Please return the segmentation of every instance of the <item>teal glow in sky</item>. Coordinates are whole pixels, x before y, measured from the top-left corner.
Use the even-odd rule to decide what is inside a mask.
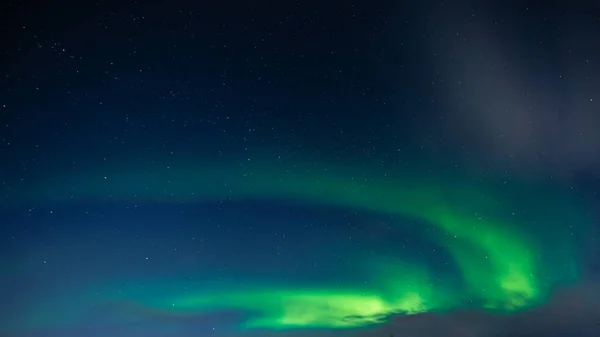
[[[9,2],[0,11],[3,37],[0,94],[0,337],[380,337],[384,336],[461,337],[599,335],[587,327],[600,316],[597,284],[600,260],[598,213],[600,182],[600,77],[600,45],[597,10],[582,10],[576,2],[559,6],[552,2],[506,4],[431,2],[324,2],[318,6],[301,1],[229,3],[223,1],[161,4],[144,1],[96,1],[94,6],[83,3],[40,2],[28,7]]]
[[[357,273],[366,273],[370,281],[358,284],[342,277],[333,282],[309,283],[270,280],[259,275],[240,276],[227,286],[203,281],[201,276],[184,288],[175,286],[170,281],[152,283],[151,290],[143,291],[129,287],[106,295],[105,301],[136,302],[139,306],[168,315],[191,315],[230,310],[250,313],[236,325],[238,329],[354,328],[384,323],[392,315],[438,312],[467,307],[514,312],[544,303],[554,287],[578,280],[578,258],[574,249],[579,234],[571,228],[575,222],[581,227],[587,220],[582,208],[577,206],[572,197],[548,186],[520,183],[516,180],[495,181],[490,178],[473,178],[459,171],[452,175],[417,170],[366,175],[350,168],[302,162],[291,164],[262,160],[234,165],[227,163],[209,165],[199,162],[146,166],[137,168],[125,165],[65,174],[32,186],[28,193],[42,203],[65,204],[82,201],[89,202],[145,203],[155,201],[166,203],[194,203],[218,200],[265,200],[304,207],[340,208],[394,217],[395,226],[401,229],[404,218],[419,223],[417,230],[434,247],[444,250],[456,272],[451,275],[433,266],[415,252],[406,252],[392,257],[360,251],[347,252],[345,258],[355,262]],[[189,269],[184,274],[195,274]]]

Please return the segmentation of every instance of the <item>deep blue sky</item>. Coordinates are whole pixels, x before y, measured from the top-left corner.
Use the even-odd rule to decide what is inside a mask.
[[[351,184],[390,181],[392,186],[413,176],[451,187],[458,197],[480,190],[482,201],[506,184],[524,189],[508,198],[523,212],[524,224],[508,224],[505,229],[521,231],[557,256],[572,256],[581,273],[563,296],[553,297],[531,311],[500,319],[472,304],[453,307],[446,322],[424,313],[424,322],[460,336],[518,332],[547,336],[580,327],[585,337],[598,332],[589,318],[600,313],[598,302],[584,303],[575,299],[597,297],[600,244],[598,234],[600,173],[600,8],[578,1],[549,4],[540,1],[479,3],[473,2],[428,1],[418,4],[395,2],[223,2],[212,3],[107,1],[50,3],[25,1],[3,3],[0,12],[2,43],[0,65],[0,283],[0,332],[12,336],[139,335],[194,336],[198,333],[233,336],[240,317],[201,312],[189,322],[179,321],[154,307],[150,289],[166,289],[198,280],[212,284],[253,283],[338,287],[341,279],[347,284],[370,284],[375,278],[358,262],[376,256],[402,256],[434,270],[437,279],[455,286],[460,283],[459,268],[444,242],[433,240],[425,220],[384,212],[362,195],[356,204],[336,203],[345,196],[302,195],[303,187],[283,183],[278,191],[252,192],[270,184],[259,181],[236,196],[236,178],[225,173],[209,175],[205,167],[212,165],[225,172],[233,168],[282,180],[280,173],[306,178],[301,185],[335,180],[323,172],[351,177]],[[147,331],[118,315],[73,318],[67,309],[86,311],[87,298],[108,289],[122,289],[126,302],[144,298],[139,314],[150,323]],[[275,335],[372,336],[413,331],[432,336],[438,332],[410,321],[400,329],[393,314],[387,322],[367,330],[336,330],[269,332]],[[564,314],[568,310],[565,326],[549,327],[550,316]],[[553,242],[549,237],[575,236],[570,249]],[[201,184],[212,179],[225,182],[219,190]],[[557,220],[543,233],[541,223],[553,217]],[[102,181],[120,177],[116,184],[103,188]],[[546,208],[548,213],[525,214],[527,210]],[[556,259],[556,271],[566,267],[563,260]],[[57,315],[39,319],[48,309]],[[513,322],[530,321],[530,328]],[[256,332],[237,331],[254,337]]]

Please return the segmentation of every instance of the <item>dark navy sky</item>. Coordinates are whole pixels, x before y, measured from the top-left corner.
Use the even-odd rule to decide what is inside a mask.
[[[10,336],[194,336],[201,335],[378,336],[409,333],[436,336],[441,328],[456,336],[492,336],[499,333],[551,336],[578,329],[583,337],[600,333],[592,320],[600,315],[597,286],[600,257],[598,230],[600,167],[600,7],[580,1],[550,4],[539,1],[509,2],[426,1],[419,4],[396,2],[218,2],[214,3],[104,1],[49,3],[27,1],[3,3],[0,12],[0,255],[0,332]],[[360,294],[374,290],[390,308],[377,313],[378,323],[365,329],[341,329],[315,321],[272,331],[272,324],[248,329],[244,317],[272,311],[272,294],[251,295],[260,300],[223,299],[215,309],[196,304],[182,312],[164,306],[161,299],[188,301],[192,290],[249,289],[255,285],[295,293],[335,293],[347,287]],[[484,242],[476,253],[495,261],[494,272],[539,248],[541,259],[535,262],[535,304],[528,311],[498,317],[475,304],[486,300],[467,260],[447,239],[463,235],[467,243]],[[445,285],[459,299],[447,305],[437,294],[422,308],[423,325],[379,291],[392,277],[386,266],[383,278],[373,270],[389,257],[432,271],[426,282]],[[481,228],[495,241],[466,226],[470,218],[493,219]],[[108,314],[95,311],[115,301],[117,309]],[[549,324],[557,314],[566,317],[563,326]],[[334,298],[323,299],[335,311]],[[444,319],[432,313],[449,311]],[[354,310],[342,318],[359,316]]]

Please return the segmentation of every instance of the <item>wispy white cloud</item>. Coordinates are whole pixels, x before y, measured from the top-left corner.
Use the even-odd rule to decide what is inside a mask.
[[[439,73],[443,103],[448,107],[440,126],[448,139],[464,146],[468,152],[485,156],[495,163],[517,168],[548,170],[552,174],[566,173],[566,171],[600,169],[600,41],[593,33],[597,23],[586,17],[571,17],[560,22],[531,15],[524,10],[521,14],[523,26],[518,29],[502,22],[502,18],[467,9],[447,8],[433,15],[430,21],[435,28],[430,37],[430,52],[433,69]],[[551,34],[524,32],[526,22],[531,30],[550,30]]]

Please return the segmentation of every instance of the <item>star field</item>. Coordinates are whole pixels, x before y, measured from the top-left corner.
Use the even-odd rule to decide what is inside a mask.
[[[3,4],[0,115],[0,334],[8,336],[275,336],[488,336],[528,334],[534,336],[595,336],[600,315],[598,218],[600,151],[598,101],[600,46],[596,38],[600,25],[598,9],[578,4],[487,4],[435,2],[421,4],[363,3],[199,4],[102,2],[53,6],[31,2]]]

